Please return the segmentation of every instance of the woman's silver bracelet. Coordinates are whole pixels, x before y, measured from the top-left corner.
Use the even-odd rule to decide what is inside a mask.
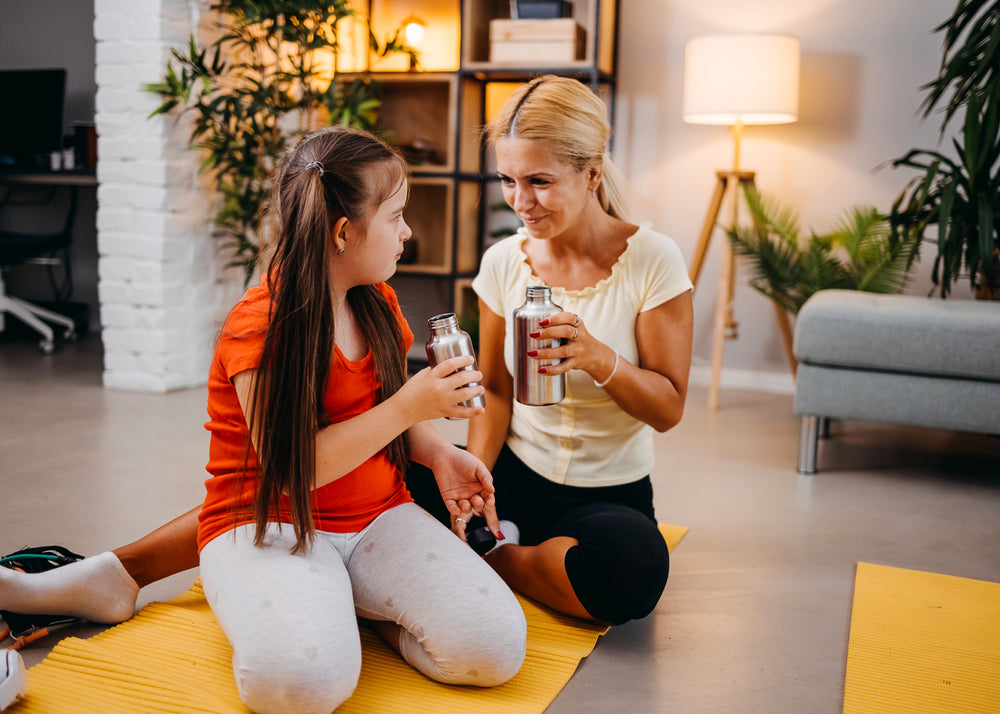
[[[616,348],[615,351],[615,359],[613,368],[610,374],[603,382],[599,383],[595,380],[594,381],[595,387],[602,388],[606,386],[616,374],[619,363],[620,356]]]

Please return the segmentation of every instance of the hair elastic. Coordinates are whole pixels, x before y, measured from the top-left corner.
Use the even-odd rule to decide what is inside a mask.
[[[322,163],[317,160],[313,160],[306,165],[305,169],[317,169],[321,177],[325,174],[325,169]]]

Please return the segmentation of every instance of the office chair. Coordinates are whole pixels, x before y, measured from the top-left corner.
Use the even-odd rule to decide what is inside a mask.
[[[55,232],[33,234],[0,229],[0,333],[5,329],[5,316],[8,312],[36,330],[43,336],[37,347],[44,354],[51,354],[55,348],[55,331],[45,320],[65,328],[63,338],[72,341],[76,336],[76,326],[71,318],[7,294],[3,279],[3,273],[12,268],[29,263],[45,265],[48,269],[49,277],[57,303],[67,301],[72,291],[72,277],[69,256],[69,248],[72,242],[72,230],[77,208],[77,192],[74,187],[70,194],[70,204],[62,229]],[[63,277],[61,283],[57,283],[53,269],[60,263],[63,267]],[[1,204],[11,200],[9,194]]]

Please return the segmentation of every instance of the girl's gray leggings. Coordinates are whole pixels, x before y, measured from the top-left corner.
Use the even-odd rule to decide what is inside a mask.
[[[345,534],[317,532],[313,547],[294,556],[289,552],[295,542],[290,525],[270,524],[264,547],[253,546],[254,525],[244,525],[211,540],[201,551],[201,577],[208,601],[233,647],[233,668],[241,700],[255,712],[331,712],[351,695],[360,675],[361,651],[357,617],[394,622],[402,626],[401,649],[404,659],[427,677],[450,684],[493,686],[507,681],[519,670],[525,655],[526,622],[515,595],[479,555],[416,504],[408,503],[383,513],[361,532]]]

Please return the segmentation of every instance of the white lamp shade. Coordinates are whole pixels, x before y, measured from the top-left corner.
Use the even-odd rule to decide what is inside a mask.
[[[741,122],[745,124],[772,124],[794,122],[798,117],[799,77],[799,43],[797,38],[783,35],[715,35],[692,39],[686,44],[683,110],[684,121],[689,123],[731,125]]]

